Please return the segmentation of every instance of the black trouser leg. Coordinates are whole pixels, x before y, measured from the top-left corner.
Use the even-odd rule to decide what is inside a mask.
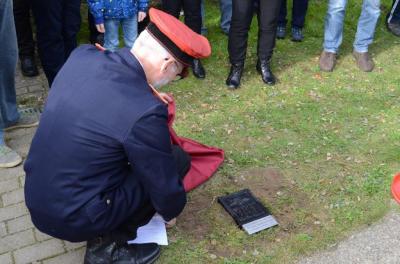
[[[88,21],[89,37],[89,42],[94,44],[97,40],[97,38],[100,33],[97,31],[96,26],[95,24],[93,15],[92,15],[89,10],[88,13],[87,17]]]
[[[76,47],[76,35],[79,30],[80,18],[80,0],[32,0],[32,6],[37,27],[37,37],[39,53],[43,68],[50,86],[72,49]]]
[[[134,216],[130,217],[122,224],[115,230],[111,232],[111,239],[116,242],[120,244],[126,243],[126,241],[131,240],[136,238],[137,229],[141,226],[145,225],[149,222],[156,212],[150,201],[147,203],[143,204],[143,206],[134,213]],[[191,157],[178,146],[174,145],[172,147],[172,153],[174,157],[176,164],[178,174],[182,180],[189,170],[191,165]]]
[[[64,49],[64,60],[66,61],[71,53],[77,46],[77,35],[80,29],[81,21],[80,11],[81,1],[79,0],[64,0],[63,24],[63,29]]]
[[[185,24],[195,32],[200,34],[201,32],[202,21],[201,18],[201,0],[163,0],[162,2],[163,10],[168,13],[177,18],[179,18],[180,12],[183,8]]]
[[[14,18],[17,35],[18,46],[19,52],[19,57],[27,57],[25,56],[34,57],[34,52],[35,44],[33,38],[31,22],[30,18],[31,18],[30,12],[31,8],[31,2],[28,0],[13,0],[14,6],[13,5],[14,14]]]
[[[180,12],[182,8],[183,2],[182,0],[162,0],[162,6],[164,11],[169,14],[177,18],[179,18]]]
[[[248,37],[248,33],[252,19],[253,15],[254,7],[254,0],[232,0],[232,13],[231,24],[229,32],[228,47],[229,57],[231,64],[243,64],[245,60],[246,54]]]
[[[282,0],[279,14],[278,19],[278,25],[281,26],[285,27],[287,23],[287,2],[286,0]]]
[[[303,28],[305,23],[305,19],[308,7],[308,0],[293,0],[292,19],[292,27],[294,27]]]
[[[271,0],[269,1],[260,1],[258,13],[258,24],[259,28],[258,35],[258,46],[257,48],[258,52],[258,56],[260,60],[265,60],[263,59],[269,60],[272,56],[275,45],[277,21],[281,4],[281,0]]]
[[[400,0],[393,0],[393,3],[391,9],[388,14],[387,17],[387,23],[400,24]]]
[[[183,0],[183,4],[184,16],[185,24],[195,32],[199,34],[201,34],[202,21],[201,12],[201,0]]]

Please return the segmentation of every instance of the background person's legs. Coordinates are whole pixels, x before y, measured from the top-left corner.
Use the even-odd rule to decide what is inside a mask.
[[[38,70],[35,61],[34,57],[35,53],[35,43],[33,37],[31,22],[31,13],[30,15],[31,7],[31,2],[28,0],[14,0],[14,19],[16,28],[18,44],[19,53],[19,57],[21,62],[21,70],[23,75],[31,77],[38,75]]]
[[[26,0],[14,0],[13,2],[14,18],[17,35],[19,53],[19,57],[27,57],[25,56],[34,57],[34,52],[35,44],[33,38],[32,28],[31,26],[30,13],[31,7],[30,1]]]
[[[358,22],[357,31],[354,43],[354,50],[358,52],[368,52],[368,47],[373,41],[376,26],[380,13],[380,0],[364,0],[363,2],[361,14]]]
[[[323,45],[324,51],[333,53],[337,53],[340,46],[342,42],[343,36],[343,30],[345,11],[347,3],[347,0],[329,0],[327,13],[325,19],[324,43]]]
[[[164,11],[177,18],[179,18],[180,12],[182,8],[183,3],[182,0],[162,0],[162,7]]]
[[[66,61],[71,53],[77,46],[77,35],[80,29],[81,21],[80,11],[81,1],[79,0],[64,0],[63,7],[63,30],[64,52],[64,57]]]
[[[282,0],[281,3],[280,9],[278,17],[278,26],[285,27],[286,27],[287,21],[287,2],[286,0]]]
[[[17,46],[17,40],[13,15],[12,0],[0,1],[0,41],[2,44],[2,50],[0,53],[0,130],[0,167],[4,168],[13,167],[21,163],[22,161],[21,157],[14,151],[9,148],[5,145],[3,129],[12,123],[17,121],[19,118],[16,102],[15,85],[15,74],[17,59],[17,55],[18,51]]]
[[[14,23],[12,5],[12,0],[0,1],[0,42],[2,46],[0,54],[0,114],[0,128],[4,128],[15,122],[19,119],[19,115],[16,102],[15,81],[15,75],[17,60],[17,56],[18,52],[16,34]]]
[[[231,21],[232,11],[232,0],[220,0],[220,9],[221,15],[220,22],[220,26],[223,32],[227,35],[229,34],[230,25]]]
[[[400,0],[393,0],[393,3],[390,11],[387,16],[387,23],[392,24],[400,24]]]
[[[281,5],[281,0],[272,0],[267,2],[262,0],[259,5],[258,18],[259,31],[258,32],[258,40],[257,53],[260,60],[270,60],[272,56],[275,45],[276,31],[278,20],[279,13]]]
[[[244,64],[246,55],[248,39],[248,33],[252,19],[253,15],[254,7],[254,0],[233,0],[232,5],[232,16],[230,29],[229,34],[228,47],[229,57],[231,64]]]
[[[292,19],[292,27],[299,28],[303,28],[305,23],[305,19],[308,7],[308,0],[293,0]]]
[[[106,19],[104,22],[105,31],[104,36],[104,48],[113,52],[117,50],[119,47],[119,30],[120,20],[118,19]]]
[[[387,15],[386,19],[386,23],[388,30],[396,36],[400,37],[400,0],[394,0],[390,11]]]
[[[37,39],[40,59],[50,87],[56,75],[63,65],[70,53],[76,46],[76,35],[79,30],[80,22],[80,0],[32,0],[32,6],[37,28]]]
[[[50,87],[56,75],[62,66],[65,58],[64,49],[64,43],[62,33],[62,25],[63,21],[62,10],[63,7],[62,0],[32,0],[32,7],[37,28],[37,39],[39,55],[42,65]]]
[[[89,10],[88,11],[88,18],[87,16],[88,21],[89,37],[89,42],[92,44],[98,43],[103,46],[104,44],[104,37],[103,33],[98,32],[95,24],[93,15],[91,14]]]
[[[136,15],[131,18],[122,19],[121,21],[123,33],[124,43],[125,47],[129,48],[133,48],[132,47],[137,37],[138,33],[138,24],[137,17]]]

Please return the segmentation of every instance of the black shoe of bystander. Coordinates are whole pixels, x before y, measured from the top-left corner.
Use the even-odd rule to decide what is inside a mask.
[[[266,60],[258,60],[257,63],[256,67],[257,71],[261,74],[263,82],[267,84],[268,85],[275,85],[276,81],[276,79],[272,72],[270,68],[270,60],[268,59],[264,59]]]
[[[39,74],[37,66],[33,57],[29,56],[25,56],[20,58],[21,66],[21,70],[23,75],[29,77],[33,77],[38,75]]]
[[[231,66],[229,75],[226,81],[226,85],[227,85],[229,89],[236,89],[239,87],[242,74],[244,66],[243,64],[232,64]]]

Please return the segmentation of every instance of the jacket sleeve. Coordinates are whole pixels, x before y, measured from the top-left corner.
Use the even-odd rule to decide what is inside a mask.
[[[143,12],[147,12],[148,8],[148,5],[149,1],[147,0],[138,0],[138,10]]]
[[[95,24],[103,24],[104,22],[104,18],[103,14],[104,8],[103,0],[87,0],[89,9],[94,18],[95,22]]]
[[[154,207],[159,214],[163,216],[164,220],[168,221],[180,214],[186,203],[186,193],[177,172],[175,161],[173,157],[169,132],[167,124],[167,111],[165,106],[158,105],[141,117],[131,129],[124,142],[124,147],[130,163],[134,170],[134,174],[138,176],[138,180],[142,183],[150,198]]]

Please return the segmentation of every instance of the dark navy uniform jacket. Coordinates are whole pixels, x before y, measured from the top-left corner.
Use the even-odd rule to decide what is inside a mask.
[[[26,172],[25,193],[26,204],[31,214],[32,220],[39,230],[56,237],[71,241],[82,241],[114,229],[130,216],[141,213],[136,210],[146,203],[151,202],[155,209],[167,220],[174,218],[181,212],[186,202],[186,195],[178,175],[175,163],[172,156],[170,136],[167,125],[167,107],[153,95],[147,83],[144,71],[140,64],[128,49],[122,49],[116,53],[100,52],[92,46],[84,45],[74,51],[55,79],[24,167]]]

